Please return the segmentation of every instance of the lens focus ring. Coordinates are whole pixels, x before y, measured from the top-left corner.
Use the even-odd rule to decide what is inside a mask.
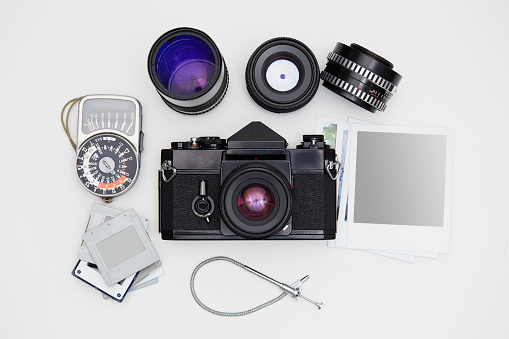
[[[372,107],[380,111],[385,111],[386,105],[384,102],[379,100],[375,97],[370,95],[366,92],[341,79],[340,79],[329,73],[324,70],[321,74],[321,78],[325,81],[335,86],[339,89],[345,91],[361,100]]]
[[[330,52],[327,59],[343,66],[353,71],[366,78],[375,84],[383,88],[387,91],[393,93],[398,89],[395,85],[356,63],[341,56],[333,52]]]
[[[333,51],[329,53],[327,59],[328,61],[325,70],[320,74],[320,78],[324,81],[323,86],[351,101],[361,107],[373,113],[377,111],[385,111],[388,101],[396,91],[402,77],[392,69],[393,67],[392,63],[363,47],[356,44],[352,44],[348,46],[341,43],[337,43]]]

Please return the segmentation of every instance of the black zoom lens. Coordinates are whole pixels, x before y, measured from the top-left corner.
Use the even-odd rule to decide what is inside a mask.
[[[184,114],[200,114],[212,109],[221,101],[225,94],[228,86],[228,72],[224,61],[217,47],[210,37],[203,32],[192,28],[178,28],[165,33],[155,42],[150,51],[148,61],[148,67],[149,75],[156,89],[166,104],[173,109]]]
[[[265,42],[256,49],[248,61],[246,69],[246,84],[248,92],[256,103],[267,110],[278,113],[292,112],[304,106],[312,99],[316,92],[319,84],[319,68],[317,60],[311,50],[300,41],[290,38],[275,38]]]
[[[395,92],[402,78],[399,74],[394,71],[392,63],[363,47],[354,43],[348,46],[338,42],[333,50],[328,56],[327,66],[320,76],[324,80],[323,86],[351,101],[361,107],[373,113],[377,111],[384,111],[388,101]]]

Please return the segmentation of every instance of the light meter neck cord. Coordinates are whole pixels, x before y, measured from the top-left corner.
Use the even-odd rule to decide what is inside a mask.
[[[204,309],[214,314],[224,316],[243,316],[257,311],[273,304],[287,296],[290,295],[296,299],[302,298],[316,305],[320,310],[322,306],[322,303],[318,303],[303,296],[300,292],[300,286],[310,277],[307,275],[290,286],[286,284],[277,281],[247,266],[228,257],[220,256],[216,256],[208,259],[200,263],[194,270],[191,276],[190,285],[191,293],[196,302]],[[200,268],[209,263],[218,260],[224,260],[242,268],[280,287],[284,292],[275,298],[248,310],[240,312],[223,312],[212,309],[201,302],[196,293],[194,285],[195,276]]]
[[[78,97],[70,100],[66,103],[62,109],[61,114],[61,120],[62,126],[71,144],[71,145],[75,151],[77,147],[75,142],[73,141],[69,131],[68,123],[70,112],[75,104],[80,101],[83,97],[82,95],[82,97]],[[64,112],[68,105],[69,107],[64,122]]]

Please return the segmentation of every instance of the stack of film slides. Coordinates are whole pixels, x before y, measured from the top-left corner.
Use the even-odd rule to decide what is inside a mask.
[[[164,272],[161,262],[157,253],[146,231],[149,223],[148,219],[138,216],[133,209],[122,212],[118,210],[100,205],[94,203],[78,255],[78,262],[71,274],[101,292],[104,299],[111,299],[122,303],[127,293],[156,284],[159,278]]]

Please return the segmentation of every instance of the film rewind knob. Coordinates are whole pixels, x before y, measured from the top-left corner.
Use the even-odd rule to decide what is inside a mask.
[[[203,179],[200,183],[199,194],[192,202],[192,209],[195,215],[202,218],[205,218],[207,222],[210,222],[209,216],[213,213],[214,209],[214,203],[211,197],[207,195],[206,188],[206,183]]]

